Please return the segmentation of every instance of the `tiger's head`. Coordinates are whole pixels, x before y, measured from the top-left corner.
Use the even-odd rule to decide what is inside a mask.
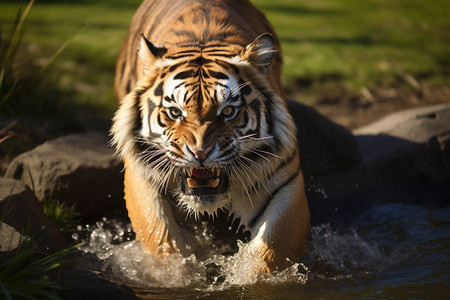
[[[275,93],[269,81],[268,69],[274,53],[275,41],[271,34],[264,34],[245,47],[220,43],[179,46],[172,49],[152,44],[142,34],[139,50],[143,75],[134,89],[123,99],[114,119],[112,130],[113,142],[127,163],[137,169],[149,182],[163,194],[175,195],[180,206],[186,209],[188,213],[199,214],[205,213],[213,214],[220,208],[242,205],[233,202],[244,198],[251,203],[250,194],[264,186],[271,171],[276,166],[272,161],[282,159],[288,152],[292,154],[296,148],[294,125],[280,96]]]

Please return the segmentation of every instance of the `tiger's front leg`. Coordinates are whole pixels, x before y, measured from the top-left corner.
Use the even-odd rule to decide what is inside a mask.
[[[140,176],[136,172],[130,165],[126,167],[124,180],[126,207],[131,221],[136,234],[136,238],[146,250],[157,257],[163,257],[177,253],[185,256],[194,252],[190,245],[193,245],[194,238],[193,234],[180,227],[175,220],[171,205],[159,192]]]
[[[284,187],[275,195],[267,209],[255,225],[252,231],[252,238],[249,243],[250,251],[260,259],[261,263],[260,272],[272,272],[278,270],[282,270],[289,267],[294,263],[299,261],[306,251],[305,243],[309,230],[309,225],[310,217],[306,198],[303,186],[303,178],[300,172],[297,177],[288,185]]]

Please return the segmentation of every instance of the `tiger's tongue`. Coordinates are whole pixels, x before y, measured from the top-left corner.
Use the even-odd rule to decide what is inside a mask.
[[[200,169],[194,168],[192,171],[192,176],[200,179],[204,179],[213,177],[214,175],[210,169]]]
[[[204,187],[215,188],[219,185],[220,179],[218,178],[214,178],[215,175],[211,169],[199,169],[195,168],[193,169],[192,170],[192,176],[188,178],[187,177],[187,182],[190,188],[195,188]]]

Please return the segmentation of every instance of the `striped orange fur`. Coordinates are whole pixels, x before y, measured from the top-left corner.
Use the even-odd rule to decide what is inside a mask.
[[[142,3],[132,20],[129,32],[120,53],[116,68],[115,89],[120,105],[114,118],[112,128],[113,142],[125,163],[125,196],[128,212],[137,238],[147,250],[158,257],[178,253],[184,255],[195,254],[199,257],[236,250],[236,239],[244,239],[259,258],[265,272],[282,269],[299,260],[305,252],[305,242],[309,227],[309,213],[300,166],[295,126],[289,114],[280,83],[281,57],[276,36],[269,22],[250,2],[243,0],[147,0]],[[205,232],[213,232],[208,239],[199,240],[201,226]]]

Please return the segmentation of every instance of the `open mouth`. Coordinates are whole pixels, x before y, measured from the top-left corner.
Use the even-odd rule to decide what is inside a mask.
[[[227,180],[220,168],[216,167],[209,168],[205,167],[198,168],[185,168],[185,176],[182,187],[185,194],[195,195],[212,194],[217,194],[224,193],[227,188]]]

